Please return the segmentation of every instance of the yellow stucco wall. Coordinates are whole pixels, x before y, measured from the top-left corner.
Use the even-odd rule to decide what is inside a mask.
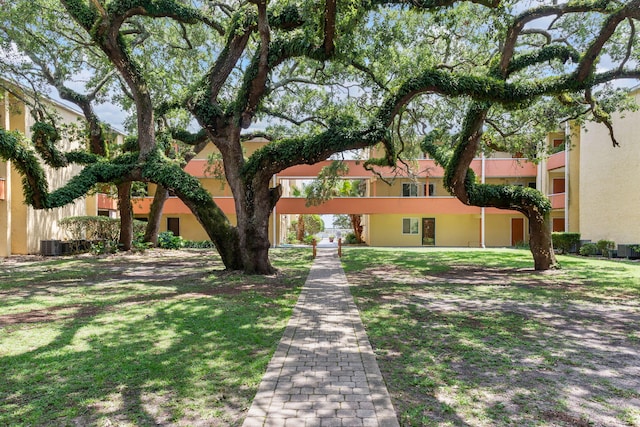
[[[480,219],[478,215],[430,215],[421,216],[396,214],[398,215],[369,215],[369,244],[373,246],[422,246],[422,218],[435,218],[435,246],[448,246],[475,247],[479,246],[480,232]],[[418,218],[419,230],[418,234],[403,234],[403,218]]]
[[[11,202],[12,198],[11,189],[11,180],[10,163],[0,161],[0,178],[4,179],[5,192],[5,196],[4,200],[0,200],[0,256],[8,256],[11,252]],[[10,128],[9,98],[0,91],[0,127],[6,129]]]
[[[579,127],[575,126],[571,129],[569,146],[570,147],[568,155],[569,157],[569,203],[568,207],[569,217],[569,223],[566,231],[571,232],[580,232],[580,186],[581,174],[580,169],[581,155],[580,132]]]
[[[204,188],[214,197],[228,197],[233,196],[229,186],[226,181],[223,181],[219,179],[211,178],[201,178],[199,181]]]
[[[192,214],[182,214],[178,215],[163,215],[160,224],[160,232],[167,231],[167,218],[179,218],[180,224],[180,235],[184,240],[201,241],[210,240],[210,239],[205,230]],[[269,227],[269,237],[272,244],[273,244],[273,223],[272,218],[270,218]],[[235,214],[230,214],[228,217],[230,223],[235,226],[237,223],[237,218]]]
[[[626,112],[624,117],[618,114],[613,115],[613,124],[620,146],[614,148],[605,125],[595,123],[587,123],[587,131],[582,130],[580,136],[580,207],[579,219],[582,238],[594,241],[602,239],[612,240],[619,244],[632,243],[640,243],[640,221],[638,221],[638,211],[640,207],[640,192],[636,191],[637,175],[640,170],[640,111],[635,112]],[[640,91],[635,91],[636,102],[640,102]]]
[[[435,225],[436,246],[473,247],[479,247],[481,237],[480,233],[481,221],[481,215],[426,215],[422,216],[397,214],[399,215],[370,215],[368,228],[369,238],[368,243],[372,246],[422,246],[422,218],[435,218]],[[514,213],[500,214],[486,214],[485,219],[485,247],[504,247],[511,246],[511,239],[512,235],[511,224],[511,218],[524,218],[524,240],[529,241],[528,223],[524,216]],[[419,235],[410,235],[402,234],[402,218],[417,218],[419,222]]]
[[[242,144],[245,156],[246,157],[251,155],[258,149],[265,145],[269,141],[263,138],[256,138],[243,142]],[[194,157],[195,159],[206,160],[211,154],[220,152],[212,143],[208,143],[205,147],[200,153]]]
[[[375,195],[379,197],[402,197],[402,191],[403,183],[412,183],[417,184],[418,188],[418,195],[423,197],[423,185],[427,183],[426,179],[423,178],[418,180],[404,179],[396,179],[392,181],[388,184],[381,180],[377,180],[374,185],[376,186]]]
[[[26,253],[32,254],[40,253],[40,240],[63,239],[69,238],[58,224],[61,219],[71,216],[81,216],[87,214],[85,199],[81,198],[66,206],[49,210],[36,210],[21,203],[14,203],[14,210],[16,205],[21,205],[20,209],[22,213],[26,208]],[[61,187],[82,170],[82,166],[72,165],[64,168],[54,169],[44,166],[46,177],[51,191]],[[77,113],[61,108],[56,109],[63,123],[76,123],[81,116]],[[61,141],[57,147],[65,151],[80,148],[80,142]],[[28,114],[26,122],[26,137],[31,138],[30,129],[35,120]],[[23,250],[25,245],[21,242],[14,239],[15,247]],[[21,215],[14,211],[13,217]],[[14,250],[13,253],[25,253]]]
[[[35,254],[40,252],[40,240],[63,239],[67,236],[58,225],[59,220],[68,216],[87,215],[85,199],[80,199],[74,203],[64,207],[50,210],[36,210],[25,205],[22,187],[22,177],[8,164],[3,162],[0,166],[0,177],[6,177],[6,201],[0,201],[0,227],[2,231],[0,241],[0,256],[6,256],[12,254]],[[20,131],[30,138],[30,129],[34,122],[33,118],[28,112],[24,105],[14,97],[7,95],[3,100],[2,115],[0,125],[6,129]],[[55,170],[45,166],[44,171],[51,191],[63,186],[69,179],[80,171],[82,167],[74,165],[69,167]],[[80,115],[72,111],[53,104],[63,123],[76,123]],[[78,143],[73,143],[69,141],[62,141],[59,147],[63,150],[78,148]]]
[[[513,213],[515,214],[504,214],[486,215],[485,220],[485,246],[490,247],[504,247],[511,246],[511,236],[512,238],[511,221],[512,218],[523,218],[525,216]],[[529,237],[528,224],[527,220],[524,219],[524,240],[528,242]]]

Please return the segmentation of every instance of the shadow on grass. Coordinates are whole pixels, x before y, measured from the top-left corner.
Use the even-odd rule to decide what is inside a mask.
[[[0,351],[2,378],[0,384],[0,425],[209,425],[214,424],[235,425],[240,423],[258,385],[270,356],[280,338],[297,293],[295,288],[304,282],[304,267],[294,273],[271,279],[275,286],[267,292],[254,289],[253,282],[245,283],[239,278],[233,284],[246,287],[242,290],[232,289],[209,273],[201,274],[199,283],[193,283],[193,275],[185,275],[185,283],[177,283],[175,277],[167,276],[148,285],[138,284],[134,287],[141,295],[125,293],[118,295],[116,285],[110,288],[114,295],[105,301],[100,299],[105,289],[96,284],[98,293],[63,305],[70,309],[56,317],[32,323],[18,322],[0,327],[0,343],[11,344]],[[37,295],[52,288],[38,284],[32,291]],[[62,294],[66,288],[75,295],[76,288],[70,283],[56,290]],[[40,337],[26,346],[18,340]],[[127,283],[119,282],[125,290]]]
[[[407,426],[490,425],[619,426],[640,424],[640,336],[635,328],[640,322],[638,298],[631,298],[638,284],[635,271],[611,269],[609,265],[571,260],[580,266],[547,276],[522,272],[518,260],[510,256],[504,264],[488,267],[472,266],[468,255],[422,253],[422,263],[410,252],[400,274],[372,275],[375,271],[395,268],[398,264],[371,252],[368,266],[360,270],[351,267],[351,253],[344,260],[355,297],[402,424]],[[451,257],[450,271],[434,272],[424,266],[432,261],[439,262],[445,257]],[[601,282],[618,284],[615,293]],[[355,265],[367,254],[358,253]]]

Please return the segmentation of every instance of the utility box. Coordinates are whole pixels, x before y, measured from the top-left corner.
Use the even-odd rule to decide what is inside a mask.
[[[41,240],[41,244],[40,249],[41,255],[46,256],[58,256],[62,254],[62,246],[60,240]]]

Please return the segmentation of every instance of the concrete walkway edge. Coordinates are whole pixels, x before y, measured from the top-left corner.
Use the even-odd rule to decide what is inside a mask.
[[[355,304],[349,290],[347,280],[335,250],[322,248],[318,253],[281,340],[269,364],[242,427],[273,426],[368,426],[391,427],[399,426],[391,400]]]

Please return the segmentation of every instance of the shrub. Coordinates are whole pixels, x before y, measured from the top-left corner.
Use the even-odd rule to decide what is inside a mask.
[[[91,252],[95,255],[112,254],[118,252],[118,246],[116,241],[104,240],[102,241],[98,241],[91,244]]]
[[[288,231],[286,237],[286,242],[290,244],[295,244],[300,242],[297,240],[297,236],[295,231]]]
[[[317,239],[315,235],[309,235],[304,237],[304,243],[310,245],[312,244],[314,239],[317,241]]]
[[[611,252],[615,247],[615,242],[608,240],[599,240],[596,244],[597,249],[601,252],[603,256],[609,257],[611,256]]]
[[[355,234],[353,233],[349,233],[345,236],[344,241],[344,243],[347,244],[355,244],[357,243],[357,239]]]
[[[593,243],[586,243],[581,246],[579,251],[580,255],[585,256],[591,256],[596,255],[598,251],[598,247]]]
[[[167,231],[159,233],[158,238],[158,247],[165,249],[178,249],[184,247],[184,242],[181,236],[176,236],[170,231]]]
[[[59,224],[70,236],[72,240],[87,240],[102,241],[106,240],[111,241],[118,241],[120,230],[120,219],[103,216],[78,216],[76,217],[67,217],[60,220]],[[133,224],[134,230],[134,234],[139,234],[144,233],[146,222],[134,220]]]
[[[564,254],[570,251],[575,245],[576,247],[580,240],[580,233],[557,232],[552,234],[552,240],[554,248],[559,249],[563,255]]]
[[[104,216],[79,216],[77,217],[69,217],[62,219],[59,223],[62,228],[69,234],[72,240],[81,240],[83,239],[95,241],[117,241],[119,236],[120,226],[120,220],[116,218],[112,218]]]

